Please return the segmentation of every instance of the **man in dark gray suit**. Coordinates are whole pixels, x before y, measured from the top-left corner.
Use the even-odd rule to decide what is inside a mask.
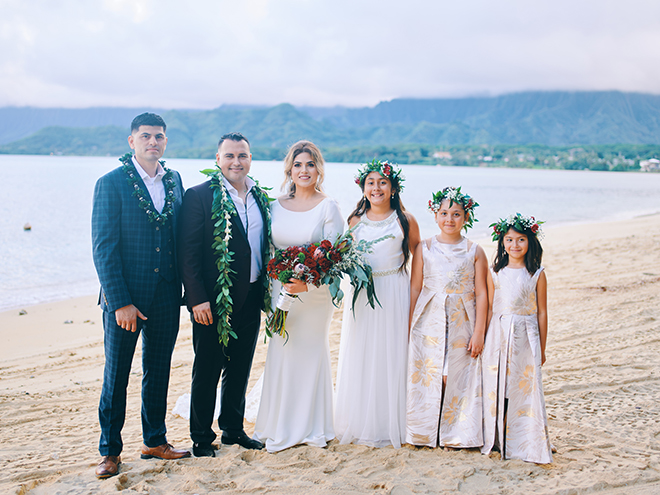
[[[118,474],[123,444],[121,434],[125,419],[127,385],[138,336],[142,334],[143,356],[142,407],[141,413],[143,437],[142,458],[176,459],[191,456],[189,451],[175,449],[167,443],[165,420],[171,357],[178,332],[181,300],[181,283],[175,261],[176,218],[183,198],[183,186],[178,172],[168,170],[160,160],[167,145],[166,124],[160,116],[146,112],[133,120],[128,141],[135,154],[121,157],[123,165],[98,179],[94,192],[92,219],[93,258],[101,286],[99,302],[103,311],[105,363],[103,383],[99,407],[99,420],[101,428],[99,451],[103,457],[96,470],[97,478],[106,478]]]

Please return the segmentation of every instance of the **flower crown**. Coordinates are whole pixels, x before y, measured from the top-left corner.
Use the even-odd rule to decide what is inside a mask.
[[[468,195],[461,192],[461,187],[456,188],[452,187],[447,187],[435,193],[434,193],[431,200],[429,200],[428,207],[434,214],[439,211],[443,200],[449,200],[450,204],[448,205],[451,207],[453,203],[461,204],[466,214],[464,228],[467,232],[468,228],[473,227],[474,221],[477,221],[474,214],[474,210],[479,204],[472,198]]]
[[[403,183],[405,179],[400,168],[395,164],[391,164],[386,161],[381,162],[381,161],[374,158],[371,162],[364,164],[363,168],[359,170],[354,182],[363,188],[367,176],[372,172],[377,172],[382,176],[390,180],[393,190],[400,192],[404,189]]]
[[[527,217],[523,216],[519,212],[504,219],[499,219],[499,221],[490,225],[493,230],[492,235],[492,240],[497,241],[507,233],[511,227],[513,227],[522,232],[529,229],[539,239],[543,237],[543,232],[539,226],[545,222],[536,220],[533,216]]]

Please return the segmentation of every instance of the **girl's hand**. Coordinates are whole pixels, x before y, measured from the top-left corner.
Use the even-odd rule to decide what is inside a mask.
[[[542,361],[542,366],[546,361],[545,351],[542,351],[541,357]]]
[[[296,294],[309,291],[307,285],[304,281],[297,279],[291,278],[287,284],[284,284],[284,289],[290,294]]]
[[[467,351],[471,353],[471,358],[475,358],[479,356],[483,349],[484,343],[484,336],[477,333],[474,333],[470,340],[470,341],[467,347]]]

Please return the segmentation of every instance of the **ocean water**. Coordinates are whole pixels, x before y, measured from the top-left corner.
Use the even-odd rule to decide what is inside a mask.
[[[0,203],[0,310],[24,307],[32,304],[97,293],[99,287],[91,256],[90,222],[93,188],[98,177],[118,166],[117,158],[94,157],[28,156],[0,155],[0,179],[4,188]],[[426,207],[432,193],[445,186],[460,186],[481,205],[475,210],[478,222],[468,235],[476,240],[489,237],[488,225],[498,218],[518,211],[546,221],[545,228],[571,223],[583,223],[630,218],[634,216],[660,212],[660,174],[451,167],[410,166],[403,166],[406,181],[402,197],[406,207],[418,220],[423,238],[436,234],[438,229]],[[324,188],[327,193],[338,201],[346,218],[362,194],[354,181],[357,164],[326,164]],[[187,188],[206,179],[198,170],[214,166],[211,160],[171,159],[166,164],[180,172]],[[274,187],[271,196],[277,195],[283,178],[281,162],[255,162],[250,174],[264,185]],[[24,232],[23,225],[29,222],[33,231]]]

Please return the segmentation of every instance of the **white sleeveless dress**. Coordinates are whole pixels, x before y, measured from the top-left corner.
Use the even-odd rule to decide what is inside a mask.
[[[477,245],[464,238],[459,244],[443,244],[434,237],[423,242],[422,248],[424,264],[423,273],[423,286],[414,310],[410,336],[408,365],[406,441],[414,445],[459,447],[464,448],[483,446],[482,378],[481,357],[472,358],[466,348],[473,334],[476,313],[475,300],[475,258]],[[443,370],[446,370],[447,384],[443,395]]]
[[[404,236],[394,211],[391,216],[382,221],[371,221],[364,214],[355,231],[356,240],[373,240],[390,234],[395,236],[372,246],[375,251],[366,257],[373,270],[376,295],[382,307],[370,308],[363,290],[356,302],[354,315],[351,310],[352,290],[345,296],[343,322],[338,364],[335,421],[335,429],[341,444],[354,443],[378,447],[389,445],[399,448],[405,436],[405,399],[410,279],[408,272],[398,270],[403,261],[402,242]]]
[[[309,285],[309,291],[301,294],[289,311],[286,323],[289,341],[277,334],[270,340],[263,378],[263,385],[253,437],[263,442],[269,452],[276,452],[298,444],[307,444],[322,447],[335,437],[333,425],[333,393],[328,336],[333,307],[328,286],[314,287]],[[305,212],[295,212],[287,210],[277,201],[272,204],[272,240],[275,248],[280,249],[328,239],[333,242],[343,230],[343,221],[337,202],[327,197],[314,208]],[[275,305],[281,286],[280,282],[274,281],[272,296]]]
[[[493,315],[486,337],[483,355],[484,377],[484,445],[481,453],[488,454],[494,446],[498,447],[504,459],[520,459],[524,461],[544,464],[552,462],[552,453],[548,432],[546,411],[542,384],[541,351],[537,312],[536,288],[542,267],[532,276],[525,268],[517,269],[506,267],[497,272],[491,271],[495,290],[493,304]],[[504,417],[505,398],[509,400],[505,423]]]

